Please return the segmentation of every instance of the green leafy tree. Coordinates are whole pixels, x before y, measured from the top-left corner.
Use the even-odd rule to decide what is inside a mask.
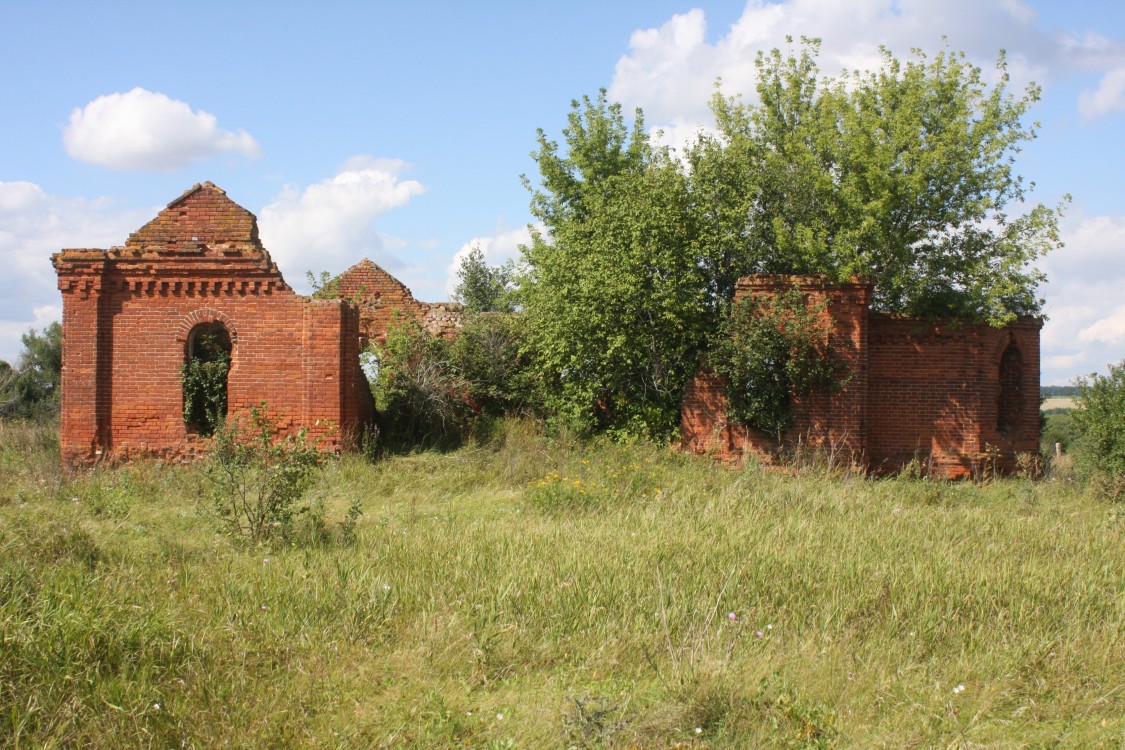
[[[0,369],[0,416],[19,418],[46,418],[57,414],[59,409],[62,356],[62,328],[60,323],[54,321],[40,332],[31,329],[20,337],[24,349],[16,368],[4,363]]]
[[[454,300],[464,305],[467,311],[474,313],[491,312],[511,312],[514,308],[512,300],[512,284],[514,276],[514,265],[510,262],[497,266],[490,266],[485,261],[483,253],[478,246],[474,246],[462,259],[457,273],[459,281],[454,293]]]
[[[1115,500],[1120,499],[1125,493],[1125,361],[1109,366],[1109,373],[1103,376],[1094,374],[1080,381],[1076,408],[1071,414],[1081,433],[1077,458],[1098,493]]]
[[[636,433],[665,434],[677,423],[682,385],[697,366],[701,347],[709,331],[707,279],[694,251],[694,222],[687,180],[678,162],[651,144],[639,111],[629,127],[618,105],[607,102],[604,90],[597,99],[574,102],[564,134],[565,151],[539,131],[539,148],[533,155],[539,165],[541,186],[532,190],[532,213],[546,226],[546,232],[532,232],[532,243],[523,249],[526,269],[521,276],[520,298],[529,320],[529,341],[545,392],[547,408],[571,424],[584,428],[613,427]]]
[[[776,50],[758,55],[757,105],[716,94],[712,102],[718,134],[701,136],[688,153],[703,236],[718,293],[728,294],[736,278],[751,273],[826,273],[841,281],[859,275],[875,282],[875,308],[926,317],[959,316],[999,324],[1040,311],[1037,287],[1044,277],[1033,261],[1060,244],[1057,224],[1061,209],[1035,205],[1026,214],[1011,216],[1008,207],[1025,203],[1029,190],[1013,166],[1022,144],[1035,138],[1035,126],[1023,122],[1040,93],[1032,84],[1017,98],[1008,93],[1005,57],[998,59],[998,82],[990,86],[962,54],[942,52],[930,59],[918,51],[905,65],[884,49],[880,70],[820,79],[816,61],[820,43],[806,40],[800,54],[787,56]]]
[[[840,282],[860,276],[875,283],[875,308],[923,317],[958,317],[1000,324],[1040,311],[1038,258],[1059,245],[1058,208],[1035,205],[1019,216],[1011,207],[1026,204],[1029,190],[1013,166],[1021,145],[1035,137],[1035,126],[1023,123],[1040,90],[1031,85],[1018,97],[1009,93],[1003,55],[993,85],[960,54],[943,52],[931,59],[919,52],[903,64],[885,50],[879,70],[821,79],[817,66],[818,42],[808,40],[797,55],[775,51],[758,56],[757,104],[715,95],[716,133],[701,135],[679,162],[650,142],[639,110],[630,126],[605,93],[573,103],[561,146],[540,132],[535,153],[541,183],[532,189],[532,213],[545,227],[524,250],[519,293],[530,320],[530,341],[547,395],[546,407],[574,424],[663,433],[675,424],[683,385],[728,313],[737,279],[753,273],[823,274]]]

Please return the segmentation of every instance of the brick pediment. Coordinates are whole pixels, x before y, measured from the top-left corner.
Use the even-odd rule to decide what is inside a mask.
[[[264,256],[265,251],[260,241],[256,219],[253,214],[230,199],[222,189],[208,181],[193,186],[172,202],[152,220],[130,235],[121,253],[122,256],[152,254],[221,255]]]

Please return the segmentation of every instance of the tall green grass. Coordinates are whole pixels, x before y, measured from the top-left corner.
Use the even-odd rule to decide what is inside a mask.
[[[314,491],[330,519],[339,518],[357,496],[364,506],[356,543],[247,548],[228,539],[203,511],[199,471],[147,464],[67,478],[58,473],[50,432],[4,426],[0,436],[0,638],[0,744],[18,747],[298,747],[385,748],[1120,747],[1125,734],[1125,516],[1064,482],[1006,480],[978,486],[907,479],[873,481],[842,473],[733,471],[650,444],[626,446],[542,435],[531,425],[514,421],[459,451],[391,457],[374,464],[349,455],[324,473]]]

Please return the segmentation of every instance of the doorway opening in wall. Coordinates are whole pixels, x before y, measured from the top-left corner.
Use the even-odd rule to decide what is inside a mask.
[[[205,436],[211,435],[226,416],[227,410],[227,385],[232,353],[232,344],[230,334],[220,322],[199,324],[189,333],[181,377],[183,388],[183,418],[190,431]]]
[[[1013,342],[1006,348],[1001,357],[999,368],[999,397],[997,417],[997,428],[1000,433],[1010,434],[1018,428],[1023,407],[1023,396],[1022,392],[1023,372],[1022,354]]]

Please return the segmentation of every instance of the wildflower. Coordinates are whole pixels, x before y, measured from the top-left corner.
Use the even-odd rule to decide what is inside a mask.
[[[260,607],[261,612],[262,611],[266,611],[268,610],[268,606],[266,604],[262,604]]]
[[[732,611],[727,613],[727,616],[728,620],[732,621],[732,622],[736,620],[737,616],[735,612]]]
[[[154,703],[153,705],[153,709],[159,711],[161,708],[160,704],[158,703]]]
[[[496,716],[497,720],[503,720],[504,718],[504,714],[502,713],[497,713]]]
[[[764,634],[762,630],[758,630],[756,631],[756,635],[759,639],[760,638],[764,637]]]
[[[965,684],[959,684],[953,688],[952,692],[955,694],[959,694],[965,690]]]
[[[694,731],[697,735],[702,733],[702,728],[700,727],[695,727]]]
[[[771,624],[767,624],[766,629],[768,630],[766,631],[774,629],[773,628],[772,622]]]
[[[262,562],[263,565],[267,565],[270,563],[270,559],[267,557],[268,558],[264,558]]]

